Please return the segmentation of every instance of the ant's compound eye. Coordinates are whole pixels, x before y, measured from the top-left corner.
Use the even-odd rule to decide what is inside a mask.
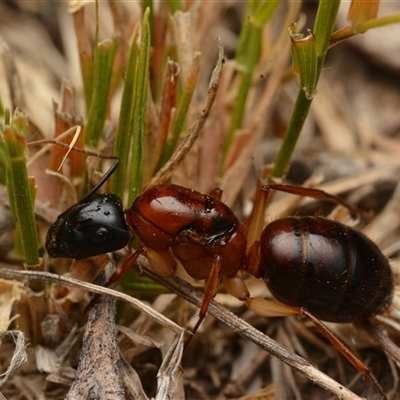
[[[108,229],[104,227],[100,227],[99,230],[98,228],[94,234],[93,239],[94,243],[101,244],[99,243],[104,243],[109,237],[109,231]]]

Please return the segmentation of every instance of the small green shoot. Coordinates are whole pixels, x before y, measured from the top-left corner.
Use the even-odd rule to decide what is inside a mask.
[[[142,178],[144,157],[146,129],[147,123],[146,119],[147,115],[147,98],[149,87],[149,70],[150,48],[150,31],[149,18],[150,10],[148,7],[143,14],[142,25],[141,38],[135,83],[135,108],[133,112],[133,138],[132,159],[130,179],[129,204],[139,195],[142,189]]]
[[[109,99],[109,92],[113,67],[114,58],[116,46],[116,39],[111,40],[105,40],[97,44],[95,52],[94,67],[93,88],[86,129],[85,143],[96,148],[102,135],[108,109]]]
[[[28,126],[28,118],[23,114],[17,110],[14,114],[11,124],[3,126],[2,135],[2,140],[4,144],[7,165],[7,187],[12,211],[17,231],[16,238],[16,252],[20,254],[24,259],[24,263],[31,268],[35,268],[40,264],[40,259],[38,249],[38,239],[34,209],[34,185],[32,181],[28,176],[26,165],[26,144],[25,139]]]
[[[290,29],[294,69],[300,76],[300,87],[295,105],[285,136],[271,172],[271,178],[279,178],[284,175],[289,165],[292,154],[294,150],[302,128],[309,111],[319,78],[322,71],[328,49],[340,41],[369,29],[400,21],[400,14],[382,18],[376,18],[378,11],[379,1],[353,1],[347,17],[354,25],[333,32],[340,3],[340,0],[320,0],[313,32],[306,38],[297,34],[293,24]]]
[[[135,107],[135,78],[137,66],[138,49],[136,43],[137,35],[134,35],[129,54],[128,63],[125,74],[124,85],[119,116],[118,127],[114,147],[114,155],[120,159],[120,165],[112,177],[111,184],[112,192],[123,198],[127,177],[128,166],[130,165],[130,153],[133,131],[133,118]]]
[[[248,1],[245,20],[235,58],[236,60],[238,73],[241,75],[241,79],[231,120],[225,144],[222,164],[224,164],[229,150],[232,144],[234,137],[236,131],[241,128],[247,102],[247,97],[252,84],[253,76],[261,54],[263,27],[272,17],[279,2],[275,1],[257,0],[259,1]]]

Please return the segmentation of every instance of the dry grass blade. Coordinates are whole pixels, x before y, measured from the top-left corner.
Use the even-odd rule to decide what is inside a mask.
[[[169,399],[173,398],[176,388],[177,384],[177,380],[182,377],[181,360],[183,352],[184,337],[183,333],[178,336],[173,344],[168,351],[159,370],[157,375],[158,383],[157,389],[156,400],[160,400]]]
[[[13,354],[11,361],[10,359],[10,364],[5,372],[0,375],[0,387],[6,382],[11,375],[13,375],[16,370],[23,364],[27,361],[27,354],[25,348],[25,336],[23,332],[17,331],[7,331],[5,332],[0,332],[0,343],[5,337],[10,336],[15,344],[15,350]]]

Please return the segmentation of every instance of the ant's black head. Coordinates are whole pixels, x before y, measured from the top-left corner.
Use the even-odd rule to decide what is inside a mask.
[[[49,230],[46,237],[46,249],[50,257],[56,258],[65,257],[77,259],[81,259],[98,255],[117,250],[126,246],[129,238],[129,230],[126,224],[122,207],[122,203],[118,196],[114,194],[94,194],[71,207],[61,214]]]

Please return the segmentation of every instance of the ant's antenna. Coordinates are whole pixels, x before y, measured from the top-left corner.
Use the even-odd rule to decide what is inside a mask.
[[[91,189],[89,193],[84,196],[78,203],[79,204],[84,202],[88,200],[110,177],[115,171],[118,167],[120,163],[120,159],[118,157],[110,155],[106,155],[88,150],[80,148],[75,148],[68,144],[59,141],[54,139],[45,139],[41,140],[35,141],[28,143],[28,146],[40,145],[45,144],[55,144],[68,149],[74,151],[82,153],[104,159],[115,160],[111,166],[95,186]]]

